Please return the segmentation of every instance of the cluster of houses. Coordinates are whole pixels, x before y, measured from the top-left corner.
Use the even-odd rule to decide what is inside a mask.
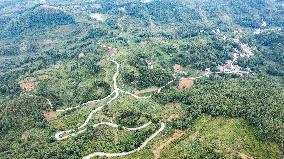
[[[236,64],[239,57],[245,57],[249,58],[253,53],[252,54],[251,49],[248,54],[239,52],[238,50],[234,50],[236,51],[232,53],[232,60],[227,60],[224,65],[219,65],[217,68],[220,72],[227,73],[237,74],[240,75],[248,74],[252,73],[251,69],[249,68],[243,68]]]
[[[237,65],[234,64],[232,60],[227,60],[224,65],[220,65],[216,68],[220,71],[223,72],[236,72],[241,71],[241,67]]]

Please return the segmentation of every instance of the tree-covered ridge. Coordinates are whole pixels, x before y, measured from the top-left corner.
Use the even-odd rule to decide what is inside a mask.
[[[7,24],[5,28],[6,32],[3,36],[5,37],[10,36],[17,36],[24,33],[30,31],[28,30],[42,29],[58,25],[63,25],[75,23],[75,21],[74,17],[63,11],[62,11],[58,8],[42,5],[37,5],[29,10],[24,12],[18,16],[19,17],[13,19]]]
[[[0,123],[1,127],[1,135],[8,133],[10,131],[20,132],[36,127],[43,127],[46,125],[46,121],[42,115],[43,111],[50,109],[49,105],[47,104],[45,99],[44,98],[29,96],[31,97],[25,97],[19,98],[19,99],[9,103],[9,106],[5,107],[4,110],[0,110],[4,113],[1,113],[1,119]]]

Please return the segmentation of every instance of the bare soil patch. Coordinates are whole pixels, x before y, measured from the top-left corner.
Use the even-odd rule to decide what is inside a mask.
[[[55,111],[45,111],[43,114],[46,120],[49,122],[57,119],[57,112]]]
[[[173,68],[175,73],[176,73],[181,70],[181,66],[179,64],[175,64]]]
[[[58,69],[61,67],[61,64],[56,64],[51,66],[53,67],[51,68]]]
[[[104,66],[109,62],[105,59],[100,60],[97,64],[97,66]]]
[[[21,139],[27,141],[28,141],[29,137],[29,133],[30,132],[26,131],[22,134]]]
[[[254,158],[247,155],[243,153],[241,153],[239,152],[238,154],[241,159],[254,159]]]
[[[85,58],[85,55],[82,51],[78,56],[78,58],[82,59]]]
[[[169,122],[173,121],[174,120],[179,118],[179,115],[178,114],[174,114],[170,116],[169,116],[166,121]]]
[[[178,87],[178,89],[183,90],[184,89],[191,88],[193,85],[193,80],[191,79],[184,79],[180,81]]]
[[[91,103],[90,105],[94,110],[96,107],[96,102],[95,101]]]
[[[36,84],[36,80],[34,79],[27,81],[21,81],[20,84],[21,89],[25,92],[27,92],[31,91],[35,88]]]
[[[184,132],[182,131],[176,130],[174,134],[170,137],[165,140],[158,145],[154,146],[154,148],[152,150],[153,156],[154,154],[154,159],[156,159],[160,158],[160,154],[161,150],[168,146],[170,144],[177,139],[184,135]]]
[[[131,92],[135,94],[138,95],[139,94],[150,93],[158,90],[158,88],[154,87],[153,88],[149,88],[142,90],[135,90]]]

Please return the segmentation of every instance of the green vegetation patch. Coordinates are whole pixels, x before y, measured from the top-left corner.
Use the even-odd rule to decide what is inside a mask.
[[[192,128],[186,131],[185,135],[181,138],[177,140],[168,147],[162,151],[161,158],[240,158],[244,156],[256,158],[280,158],[280,150],[277,144],[258,140],[256,136],[257,132],[255,128],[242,119],[233,118],[215,117],[207,116],[203,116],[193,123]]]
[[[199,116],[204,113],[216,116],[241,117],[245,118],[248,121],[255,126],[260,133],[259,137],[266,140],[273,140],[283,146],[283,132],[284,128],[283,121],[283,96],[284,94],[282,85],[275,83],[275,81],[264,78],[225,78],[213,77],[210,79],[205,79],[195,84],[192,88],[184,92],[177,91],[174,93],[175,89],[165,90],[160,94],[155,94],[154,99],[161,103],[175,101],[180,101],[186,104],[187,113],[187,117],[183,122],[179,122],[181,127],[187,127],[186,123],[190,123]]]

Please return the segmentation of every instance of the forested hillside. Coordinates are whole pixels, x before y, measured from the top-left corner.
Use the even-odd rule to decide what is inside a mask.
[[[57,0],[33,1],[5,0],[0,3],[0,157],[5,159],[24,158],[82,158],[86,159],[97,158],[162,158],[271,158],[282,159],[284,155],[284,33],[284,1],[264,0],[109,0],[86,1],[76,0],[61,1]]]

